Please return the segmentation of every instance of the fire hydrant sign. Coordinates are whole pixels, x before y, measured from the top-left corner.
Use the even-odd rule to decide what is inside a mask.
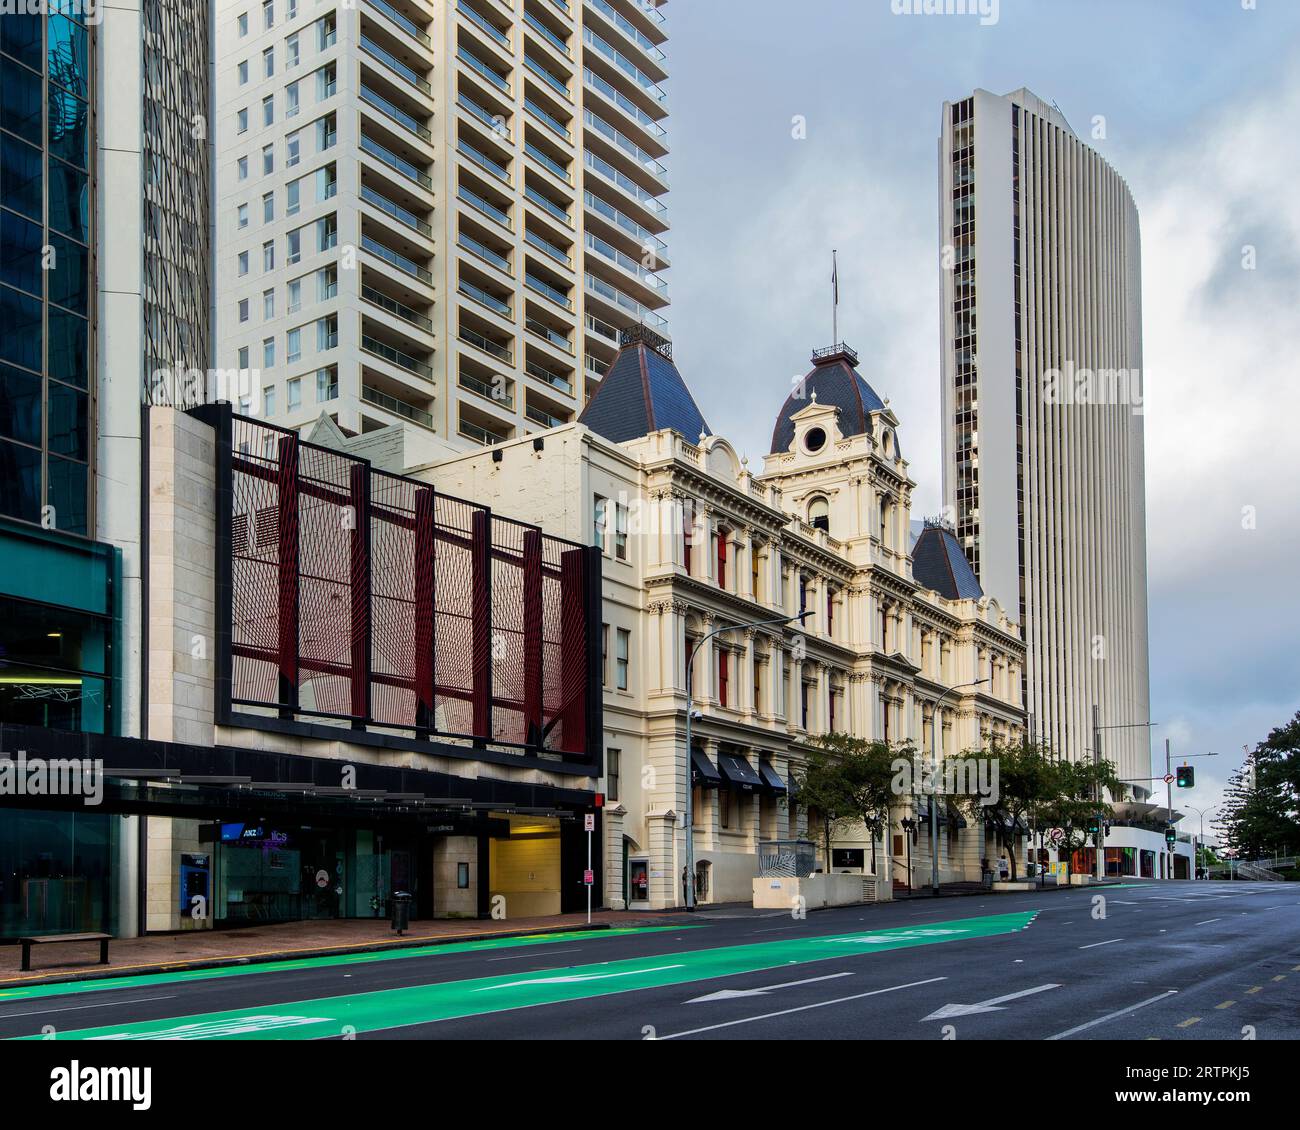
[[[584,884],[591,886],[594,882],[594,874],[593,870],[589,869],[584,871]]]

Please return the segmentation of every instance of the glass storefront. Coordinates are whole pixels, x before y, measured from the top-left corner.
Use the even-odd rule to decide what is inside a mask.
[[[0,813],[0,937],[76,932],[105,932],[111,928],[112,837],[121,818],[102,812],[7,809]]]

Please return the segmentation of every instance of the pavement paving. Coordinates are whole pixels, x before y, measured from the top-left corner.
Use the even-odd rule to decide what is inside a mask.
[[[282,961],[232,970],[193,970],[80,984],[0,986],[0,1037],[126,1039],[657,1039],[1038,1039],[1053,1041],[1112,1039],[1185,1041],[1300,1038],[1300,886],[1291,884],[1156,882],[1104,888],[842,908],[797,917],[718,909],[681,921],[500,939]]]

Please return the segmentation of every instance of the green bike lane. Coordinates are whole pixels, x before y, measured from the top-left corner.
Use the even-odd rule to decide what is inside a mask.
[[[906,948],[1014,934],[1028,927],[1038,912],[1029,910],[914,926],[796,938],[638,957],[529,973],[508,974],[209,1012],[57,1032],[56,1039],[121,1040],[245,1039],[307,1039],[339,1037],[682,984]],[[39,1034],[19,1038],[42,1039]]]
[[[25,986],[0,987],[0,1004],[49,997],[156,986],[260,974],[269,974],[418,958],[451,956],[482,951],[546,945],[566,942],[608,939],[631,935],[639,936],[699,929],[695,923],[663,927],[630,927],[572,931],[483,939],[471,942],[434,944],[382,950],[258,962],[245,965],[174,971]]]

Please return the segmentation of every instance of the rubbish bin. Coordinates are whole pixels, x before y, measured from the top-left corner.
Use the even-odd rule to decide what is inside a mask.
[[[392,913],[392,929],[400,936],[409,928],[411,895],[409,892],[393,892],[391,897]]]

